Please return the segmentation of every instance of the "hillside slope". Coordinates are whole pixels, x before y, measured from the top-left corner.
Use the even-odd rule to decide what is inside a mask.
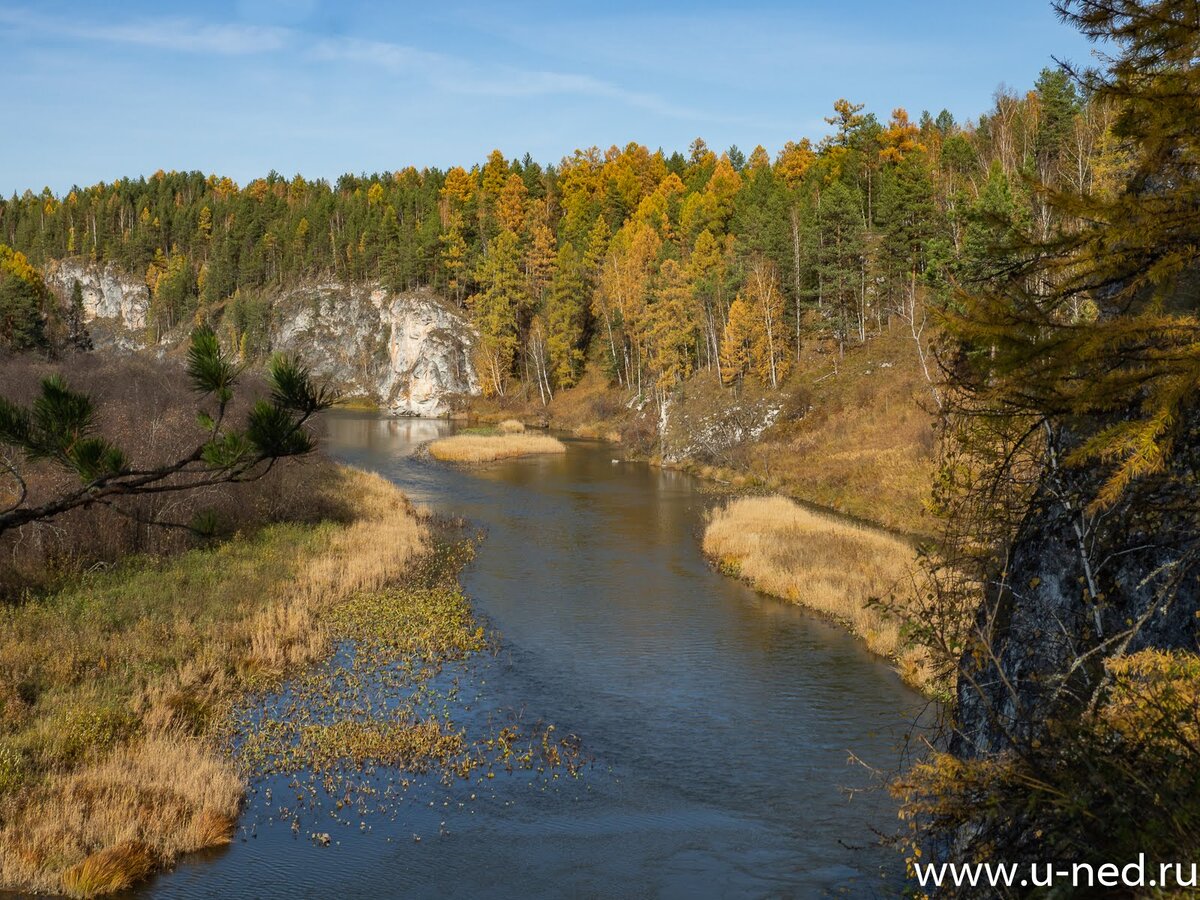
[[[652,399],[636,397],[610,384],[592,368],[578,386],[559,393],[544,407],[533,388],[507,398],[474,398],[470,407],[473,415],[488,422],[515,415],[524,421],[623,443],[629,452],[742,488],[771,490],[913,536],[927,536],[936,526],[925,504],[935,467],[936,438],[932,395],[920,367],[910,336],[885,331],[840,357],[814,342],[803,348],[791,374],[778,390],[761,387],[750,378],[734,386],[723,386],[712,372],[701,372],[688,379],[669,402],[665,417]]]

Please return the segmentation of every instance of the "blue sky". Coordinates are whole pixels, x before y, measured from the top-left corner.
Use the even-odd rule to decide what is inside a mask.
[[[496,3],[465,5],[435,0],[410,7],[321,0],[236,0],[213,3],[97,3],[0,0],[0,74],[8,100],[0,152],[0,191],[68,187],[167,169],[200,169],[246,181],[272,170],[311,177],[479,162],[491,148],[552,163],[579,147],[637,142],[680,151],[700,135],[714,148],[766,146],[773,154],[786,140],[824,135],[824,117],[838,96],[865,103],[884,120],[895,105],[917,113],[946,107],[961,120],[984,112],[1001,82],[1025,90],[1054,56],[1087,63],[1090,45],[1055,17],[1047,1],[898,3],[874,0],[834,3],[656,4],[554,2],[507,9]]]

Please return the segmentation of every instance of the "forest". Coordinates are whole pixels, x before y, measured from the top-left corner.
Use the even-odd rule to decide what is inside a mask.
[[[997,89],[991,108],[971,121],[896,108],[884,117],[847,98],[834,101],[825,138],[717,152],[697,138],[684,154],[638,145],[580,150],[552,165],[495,152],[476,166],[343,176],[336,183],[272,174],[243,186],[215,175],[158,171],[153,177],[14,196],[0,203],[0,349],[55,353],[88,345],[78,288],[65,300],[48,291],[38,270],[73,256],[136,274],[149,288],[148,343],[177,342],[195,329],[220,369],[205,389],[221,397],[229,374],[268,354],[272,295],[303,280],[378,283],[394,293],[429,289],[466,312],[478,331],[475,368],[498,417],[602,380],[624,410],[652,397],[663,412],[698,372],[724,397],[726,384],[793,400],[759,442],[819,480],[834,481],[832,463],[803,441],[806,426],[856,437],[835,415],[815,414],[814,352],[832,373],[883,332],[913,353],[924,433],[931,443],[922,504],[939,525],[920,545],[888,535],[888,551],[919,556],[903,591],[876,586],[843,604],[887,624],[888,654],[915,653],[942,703],[941,729],[890,786],[899,806],[910,875],[920,860],[1125,862],[1152,851],[1162,860],[1194,860],[1200,841],[1200,522],[1198,516],[1200,341],[1200,7],[1184,0],[1063,0],[1057,13],[1102,47],[1099,68],[1047,67],[1029,90]],[[714,514],[715,537],[775,550],[808,519],[782,498],[755,497]],[[333,401],[308,385],[307,370],[275,364],[273,399],[281,413],[314,413]],[[858,417],[901,379],[878,359],[843,379],[842,405]],[[872,469],[865,504],[886,505],[886,487]],[[211,441],[240,461],[244,440],[225,440],[215,424]],[[8,426],[9,444],[39,450],[28,429]],[[97,483],[90,456],[78,470],[82,496]],[[287,455],[264,437],[254,464]],[[837,565],[865,570],[864,558],[844,551]],[[71,449],[76,433],[57,427],[55,447]],[[895,481],[912,460],[887,457]],[[100,478],[132,475],[119,459]],[[784,491],[764,478],[746,492]],[[777,527],[751,532],[743,523],[755,518]],[[796,601],[808,583],[777,589]]]
[[[172,172],[75,188],[60,198],[47,190],[0,201],[0,239],[36,265],[75,255],[143,276],[152,293],[149,328],[154,341],[181,325],[223,318],[227,335],[252,355],[265,350],[266,291],[305,278],[377,280],[393,291],[430,286],[468,309],[482,336],[477,365],[486,393],[504,396],[519,378],[546,399],[579,381],[590,352],[613,383],[660,396],[698,369],[715,370],[726,383],[748,376],[772,387],[780,385],[803,341],[813,338],[841,352],[892,320],[909,330],[932,383],[927,308],[949,302],[952,283],[986,275],[994,248],[1010,229],[1031,226],[1048,235],[1055,215],[1034,184],[1083,191],[1102,189],[1114,179],[1122,161],[1110,132],[1113,104],[1087,97],[1064,71],[1046,69],[1031,91],[998,90],[994,108],[974,122],[957,123],[947,111],[915,118],[898,108],[885,121],[844,98],[834,102],[825,139],[791,141],[772,158],[763,147],[716,153],[698,138],[684,155],[639,146],[580,149],[554,166],[507,158],[496,150],[480,165],[342,177],[334,184],[271,174],[241,187],[221,176]],[[30,345],[46,329],[25,323],[44,302],[34,294],[6,301],[0,341]]]

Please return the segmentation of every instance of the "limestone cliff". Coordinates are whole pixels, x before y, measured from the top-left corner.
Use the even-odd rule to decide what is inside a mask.
[[[318,376],[329,378],[345,391],[370,396],[395,415],[444,416],[454,397],[479,393],[479,383],[470,359],[475,333],[463,315],[428,289],[395,294],[374,286],[349,286],[333,280],[299,285],[280,294],[272,305],[271,347],[300,354]]]
[[[102,266],[76,259],[69,259],[50,264],[44,273],[47,285],[65,299],[69,298],[75,281],[80,282],[86,316],[95,346],[99,349],[116,349],[129,351],[143,347],[150,293],[144,282],[122,271],[112,264]]]
[[[297,353],[319,378],[326,378],[345,393],[369,398],[396,415],[438,416],[447,414],[455,397],[476,394],[480,386],[470,358],[476,332],[463,314],[427,288],[395,294],[375,284],[352,285],[333,279],[302,282],[267,294],[269,322],[266,349]],[[66,301],[76,280],[80,283],[89,330],[98,350],[131,352],[145,347],[150,294],[144,283],[112,265],[100,266],[77,258],[49,264],[45,272],[48,285]],[[166,337],[167,345],[183,340],[182,333]]]

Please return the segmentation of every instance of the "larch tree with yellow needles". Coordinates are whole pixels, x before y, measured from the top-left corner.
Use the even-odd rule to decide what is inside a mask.
[[[1106,71],[1070,72],[1093,103],[1112,104],[1111,152],[1124,158],[1119,181],[1080,192],[1069,180],[1027,185],[1053,213],[1050,227],[993,217],[993,233],[1010,236],[983,279],[961,284],[946,310],[944,460],[934,496],[948,523],[918,627],[957,682],[949,754],[938,754],[903,779],[899,790],[915,832],[940,841],[953,834],[956,859],[1022,861],[1059,857],[1091,862],[1131,859],[1150,845],[1161,859],[1193,859],[1200,848],[1200,751],[1196,739],[1200,633],[1200,195],[1200,6],[1190,0],[1072,0],[1058,4],[1060,14],[1111,51]],[[1033,145],[1053,154],[1067,131],[1055,116],[1043,115]],[[1008,204],[998,189],[991,205],[999,214]]]

